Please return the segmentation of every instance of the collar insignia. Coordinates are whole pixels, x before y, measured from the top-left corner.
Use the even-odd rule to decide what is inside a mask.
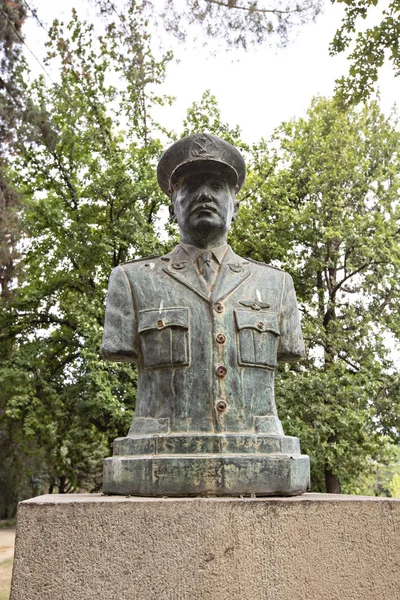
[[[239,263],[229,263],[228,265],[231,271],[235,273],[241,273],[243,270],[243,268],[241,264]]]
[[[187,261],[182,261],[180,262],[175,262],[171,264],[172,268],[177,270],[181,270],[185,268],[186,268],[187,264],[188,264]]]

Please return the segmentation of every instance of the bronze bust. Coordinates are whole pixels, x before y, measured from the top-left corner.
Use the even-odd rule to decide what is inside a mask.
[[[294,495],[306,491],[309,481],[309,458],[300,454],[299,438],[285,436],[276,409],[274,398],[274,373],[278,363],[297,360],[305,353],[292,277],[280,269],[237,256],[226,242],[228,230],[237,213],[236,194],[245,180],[245,164],[240,152],[225,140],[203,133],[183,138],[166,150],[158,165],[158,182],[171,199],[171,213],[178,223],[181,243],[165,256],[141,259],[122,264],[113,270],[109,283],[102,354],[105,359],[136,363],[138,367],[138,387],[136,413],[127,437],[115,439],[113,456],[104,462],[104,493],[161,496],[212,495]]]

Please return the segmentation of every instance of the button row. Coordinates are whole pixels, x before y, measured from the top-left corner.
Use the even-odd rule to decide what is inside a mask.
[[[216,370],[216,375],[221,378],[224,378],[227,374],[227,368],[223,365],[219,365]],[[221,413],[226,411],[228,405],[226,401],[221,400],[217,402],[216,407],[217,411]],[[226,336],[222,333],[218,333],[216,336],[216,340],[218,344],[225,344],[226,340]],[[221,313],[224,311],[224,307],[221,302],[214,303],[214,309],[217,313]]]

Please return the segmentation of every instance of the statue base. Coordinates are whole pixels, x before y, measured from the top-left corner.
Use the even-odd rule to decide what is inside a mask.
[[[317,600],[395,600],[400,598],[400,499],[305,493],[301,496],[286,498],[150,498],[80,494],[51,494],[19,503],[14,566],[10,600]]]
[[[280,435],[254,434],[195,434],[132,436],[116,439],[114,443],[114,456],[106,459],[104,465],[103,490],[105,494],[148,496],[290,496],[303,494],[309,488],[309,457],[300,453],[299,438]]]

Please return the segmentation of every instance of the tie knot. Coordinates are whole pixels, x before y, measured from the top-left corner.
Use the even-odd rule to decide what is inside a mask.
[[[198,266],[200,274],[208,281],[211,279],[212,273],[212,254],[209,250],[200,254],[198,258]]]

